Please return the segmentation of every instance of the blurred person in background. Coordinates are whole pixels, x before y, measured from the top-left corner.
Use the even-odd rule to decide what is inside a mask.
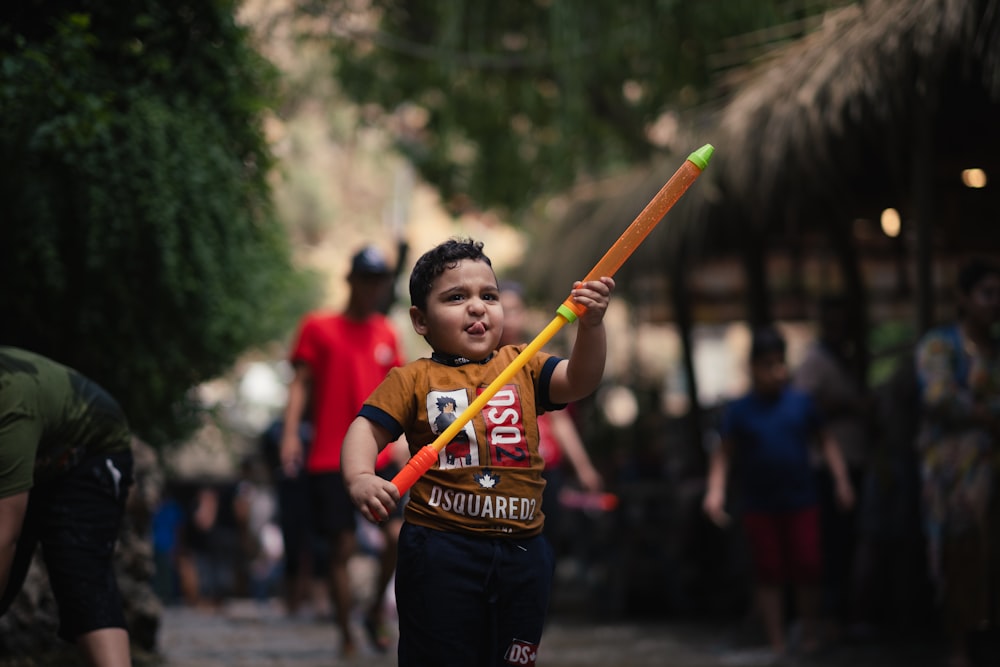
[[[340,456],[343,438],[366,398],[391,370],[405,362],[399,336],[389,319],[379,311],[392,285],[393,272],[381,251],[376,246],[366,246],[353,255],[347,280],[350,288],[347,305],[341,313],[315,312],[305,315],[291,350],[290,360],[295,370],[284,413],[280,455],[285,476],[307,475],[310,509],[317,532],[328,541],[330,553],[330,584],[334,610],[342,638],[342,653],[348,657],[358,651],[351,633],[352,594],[348,574],[348,562],[357,550],[355,510],[347,492],[341,472]],[[402,524],[402,503],[395,513],[381,524],[385,540],[374,600],[361,621],[374,648],[385,651],[389,642],[384,621],[383,595],[394,574],[399,531]],[[378,473],[390,480],[399,469],[399,447],[388,447],[377,462]],[[299,430],[308,406],[312,407],[313,441],[306,457]]]
[[[326,574],[328,559],[327,550],[322,540],[315,530],[309,500],[307,476],[301,474],[287,475],[281,463],[280,449],[284,424],[281,418],[273,420],[261,436],[262,453],[271,472],[271,480],[275,488],[277,504],[278,523],[281,531],[283,552],[282,575],[282,595],[286,614],[293,617],[299,614],[304,605],[312,604],[314,617],[329,616],[331,603]],[[310,421],[304,419],[300,424],[300,441],[303,447],[303,458],[307,457],[312,438],[312,426]]]
[[[921,338],[916,353],[917,372],[922,393],[923,418],[918,440],[921,462],[923,509],[931,579],[936,584],[942,608],[944,628],[950,643],[949,667],[966,667],[971,664],[970,639],[974,631],[987,629],[997,608],[998,557],[1000,553],[1000,516],[996,491],[1000,428],[1000,340],[997,328],[1000,323],[1000,266],[990,260],[974,259],[964,264],[957,275],[958,320],[931,330]]]
[[[869,420],[873,405],[866,388],[853,370],[854,347],[852,342],[848,304],[842,295],[827,295],[820,300],[818,310],[818,335],[793,373],[793,384],[812,397],[829,431],[840,446],[851,483],[859,497],[853,509],[845,510],[838,506],[834,480],[829,468],[819,462],[815,465],[820,502],[821,542],[824,563],[823,602],[833,636],[839,636],[841,629],[858,619],[858,592],[854,581],[859,525],[858,509],[864,503],[860,496],[869,462]]]
[[[278,511],[276,494],[265,471],[263,460],[255,456],[247,456],[240,466],[240,477],[236,483],[234,497],[234,508],[243,554],[243,566],[246,578],[245,592],[260,604],[267,603],[277,588],[277,583],[280,579],[284,553],[284,546],[277,516]]]
[[[21,589],[37,545],[41,544],[44,561],[59,613],[59,638],[76,644],[89,663],[98,667],[127,667],[131,664],[129,638],[114,567],[115,546],[133,479],[132,433],[119,404],[98,385],[74,370],[33,352],[10,347],[0,347],[0,615],[6,612]]]
[[[157,506],[151,519],[151,539],[154,557],[154,567],[153,588],[160,600],[167,605],[176,604],[180,591],[178,568],[178,561],[185,520],[184,508],[175,496],[175,491],[168,488],[160,502]]]
[[[560,493],[573,475],[584,490],[590,492],[602,491],[604,485],[603,478],[594,465],[586,449],[569,409],[558,411],[547,411],[538,417],[539,449],[545,464],[542,476],[547,481],[543,494],[543,508],[546,518],[544,533],[552,544],[557,556],[564,555],[566,550],[562,532],[563,525]],[[521,284],[510,281],[500,281],[500,301],[504,311],[504,327],[499,346],[523,344],[530,341],[533,337],[526,327],[526,304]],[[567,470],[566,461],[573,470]]]
[[[241,592],[246,564],[243,560],[233,485],[218,481],[204,480],[195,483],[187,508],[182,541],[181,590],[186,604],[208,611],[219,611],[229,597]]]
[[[809,455],[818,435],[822,454],[833,476],[839,507],[850,509],[855,497],[837,441],[825,429],[812,397],[790,385],[785,339],[773,327],[755,330],[750,351],[751,390],[725,407],[719,429],[720,440],[710,458],[703,510],[717,526],[728,527],[731,518],[726,509],[726,490],[731,467],[739,473],[743,524],[750,549],[758,606],[770,647],[770,660],[781,661],[790,653],[786,633],[785,587],[792,585],[796,598],[796,608],[802,622],[801,653],[810,654],[821,648],[818,630],[819,594],[822,572],[818,491]]]

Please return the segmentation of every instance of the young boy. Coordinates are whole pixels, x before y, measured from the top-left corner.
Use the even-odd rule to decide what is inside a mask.
[[[756,597],[772,652],[780,659],[787,651],[784,627],[784,585],[793,584],[796,588],[798,609],[803,621],[802,650],[808,652],[817,649],[818,586],[822,575],[819,536],[818,498],[810,463],[810,450],[814,437],[819,436],[824,457],[834,480],[838,503],[844,509],[852,507],[854,495],[838,443],[825,431],[810,395],[791,387],[785,357],[785,341],[775,329],[766,328],[755,331],[750,352],[751,392],[727,405],[720,427],[721,443],[711,456],[703,509],[716,525],[727,526],[730,518],[725,511],[726,485],[731,459],[737,460],[744,511],[743,521],[749,542],[756,583]]]
[[[615,281],[607,277],[573,286],[572,299],[587,310],[578,320],[577,336],[569,360],[538,352],[455,437],[458,455],[441,452],[437,464],[411,487],[399,547],[396,587],[400,634],[397,660],[400,667],[466,667],[503,665],[534,665],[544,623],[554,565],[552,550],[542,535],[542,459],[538,451],[537,415],[589,395],[601,380],[607,353],[603,319]],[[461,413],[515,358],[523,346],[496,347],[505,325],[497,279],[480,242],[452,239],[430,250],[417,261],[410,278],[411,323],[432,347],[433,355],[393,370],[367,401],[346,434],[342,455],[342,470],[353,502],[367,519],[378,522],[391,513],[400,499],[396,487],[374,473],[377,452],[405,432],[411,455],[435,440],[443,404]]]

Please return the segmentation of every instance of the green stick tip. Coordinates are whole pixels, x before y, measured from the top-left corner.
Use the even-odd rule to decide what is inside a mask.
[[[714,147],[710,144],[706,144],[689,155],[687,159],[696,165],[699,169],[704,170],[707,166],[714,152]]]

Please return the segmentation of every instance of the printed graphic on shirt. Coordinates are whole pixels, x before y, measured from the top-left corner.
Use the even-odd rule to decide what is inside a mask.
[[[466,390],[455,390],[449,392],[433,391],[428,394],[426,403],[429,420],[433,432],[438,435],[447,429],[468,406]],[[479,449],[476,443],[475,431],[471,419],[439,453],[439,468],[450,469],[479,465]]]
[[[517,385],[506,385],[496,393],[486,405],[483,412],[489,456],[489,465],[501,467],[530,467],[530,459],[527,437],[525,432],[522,406]]]
[[[508,648],[504,656],[505,662],[509,665],[517,665],[525,667],[535,667],[538,649],[538,644],[532,643],[517,639],[514,639]]]
[[[495,520],[530,522],[534,520],[538,507],[538,498],[469,492],[457,489],[450,489],[435,485],[431,490],[427,502],[428,507],[437,508],[455,515]],[[487,480],[492,484],[498,483],[498,475],[486,469],[480,481]],[[499,527],[502,532],[512,532],[512,527]],[[495,488],[491,485],[483,488]]]

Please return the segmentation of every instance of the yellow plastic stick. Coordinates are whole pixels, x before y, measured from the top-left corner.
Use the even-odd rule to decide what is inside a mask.
[[[417,451],[392,481],[402,495],[438,460],[440,452],[475,415],[479,413],[500,389],[568,322],[574,322],[587,309],[575,303],[570,295],[558,308],[556,316],[522,351],[434,441]],[[622,265],[704,170],[715,150],[709,143],[691,154],[688,158],[587,275],[584,282],[612,276]]]

